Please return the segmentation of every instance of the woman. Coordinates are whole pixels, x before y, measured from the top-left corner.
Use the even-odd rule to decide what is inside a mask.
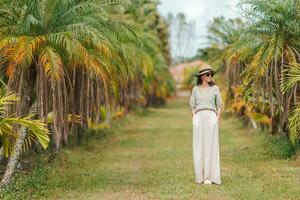
[[[222,108],[222,100],[220,92],[219,87],[213,83],[212,78],[215,72],[210,65],[204,65],[200,67],[200,71],[195,75],[198,79],[197,80],[197,85],[193,87],[192,92],[190,99],[190,105],[192,110],[193,120],[193,160],[195,175],[195,182],[198,183],[210,184],[214,183],[217,184],[221,184],[220,168],[219,149],[219,127],[218,123],[220,115]]]

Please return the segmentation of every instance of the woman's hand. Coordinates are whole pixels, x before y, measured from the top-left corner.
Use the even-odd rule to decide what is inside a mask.
[[[217,116],[218,120],[219,120],[221,112],[221,109],[218,109],[217,112]]]

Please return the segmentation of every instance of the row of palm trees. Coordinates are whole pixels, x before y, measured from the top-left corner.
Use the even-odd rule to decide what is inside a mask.
[[[50,142],[57,151],[62,145],[67,145],[70,135],[75,134],[79,141],[91,124],[98,124],[111,119],[113,111],[120,107],[127,111],[137,104],[147,106],[159,103],[163,103],[174,90],[174,84],[167,67],[170,61],[168,42],[168,28],[167,24],[157,11],[156,4],[151,1],[147,1],[86,0],[0,0],[0,65],[1,79],[7,86],[7,94],[16,93],[20,100],[10,105],[6,103],[0,115],[0,128],[1,146],[3,147],[7,138],[2,127],[1,120],[13,115],[25,117],[29,120],[35,118],[39,120],[40,132],[44,137],[48,136],[48,132],[40,122],[47,124],[51,131],[52,137]],[[9,141],[15,150],[11,151],[1,148],[2,154],[10,157],[2,182],[2,186],[9,182],[15,164],[20,154],[20,148],[28,143],[24,142],[29,137],[39,139],[37,134],[29,134],[30,129],[21,128],[23,124],[19,128],[14,126],[15,139]],[[5,99],[7,95],[1,95]]]
[[[199,56],[210,61],[213,65],[218,66],[218,70],[224,73],[228,81],[226,102],[236,112],[252,121],[255,128],[259,122],[261,127],[270,127],[272,133],[282,133],[286,135],[293,146],[299,145],[300,133],[300,104],[299,100],[300,92],[299,86],[300,82],[300,0],[288,0],[284,1],[276,0],[242,0],[239,5],[240,10],[243,15],[242,19],[231,19],[227,20],[222,17],[214,19],[209,25],[209,35],[210,47],[199,50]]]

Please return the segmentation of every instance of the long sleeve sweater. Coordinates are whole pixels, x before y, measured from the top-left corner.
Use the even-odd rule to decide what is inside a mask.
[[[215,110],[215,112],[223,107],[222,99],[219,87],[216,85],[212,85],[214,86],[208,86],[208,88],[204,91],[203,91],[198,87],[200,86],[194,86],[192,90],[192,95],[191,93],[189,104],[190,102],[190,106],[194,114],[197,110],[201,109],[206,108]]]

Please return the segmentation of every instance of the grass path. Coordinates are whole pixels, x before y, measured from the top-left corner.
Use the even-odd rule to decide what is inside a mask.
[[[153,108],[144,116],[129,115],[122,123],[122,130],[116,131],[110,140],[104,140],[100,142],[91,141],[88,145],[70,150],[64,150],[55,163],[54,167],[48,177],[45,199],[180,199],[209,199],[216,200],[235,199],[239,200],[248,199],[273,199],[300,199],[300,166],[299,161],[285,159],[281,152],[276,151],[279,146],[271,145],[266,137],[261,134],[255,133],[250,129],[244,128],[243,124],[236,119],[223,112],[220,122],[220,144],[221,172],[222,185],[198,185],[194,183],[194,175],[192,161],[192,130],[191,117],[186,99],[171,100],[165,108]]]

